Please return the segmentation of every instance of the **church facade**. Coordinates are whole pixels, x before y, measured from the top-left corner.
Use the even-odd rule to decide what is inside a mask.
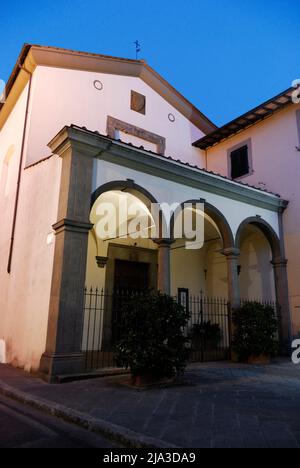
[[[297,124],[299,106],[292,103],[290,91],[265,106],[255,111],[255,116],[219,129],[169,84],[143,61],[123,59],[48,47],[25,45],[6,87],[6,98],[0,109],[0,203],[3,221],[0,233],[0,361],[40,373],[53,382],[58,376],[81,373],[90,344],[83,341],[86,322],[86,288],[112,294],[115,289],[156,288],[167,294],[194,296],[201,292],[210,297],[224,298],[231,307],[238,307],[242,299],[279,303],[282,340],[287,348],[291,340],[300,330],[297,306],[300,295],[297,279],[299,262],[296,244],[299,233],[297,211],[299,196],[296,175],[299,170]],[[162,231],[164,214],[154,220],[152,206],[179,206],[184,211],[200,215],[204,236],[197,248],[186,248],[186,235],[174,236],[174,213],[170,221],[168,237]],[[104,238],[99,235],[99,224],[109,205],[115,208],[117,226]],[[109,339],[110,317],[94,324],[101,337],[101,347]],[[136,235],[131,216],[138,206],[140,225],[145,221],[147,236]],[[154,226],[156,235],[147,234]],[[108,225],[114,216],[107,218]]]

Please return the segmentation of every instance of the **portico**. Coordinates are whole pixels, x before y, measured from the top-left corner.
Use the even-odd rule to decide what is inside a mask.
[[[279,197],[188,165],[78,127],[72,126],[63,128],[49,145],[53,153],[60,156],[62,163],[58,215],[57,223],[53,227],[55,234],[55,250],[49,312],[46,350],[41,360],[40,370],[48,380],[54,381],[58,375],[83,372],[82,332],[84,319],[84,287],[91,286],[102,288],[112,288],[114,261],[134,261],[149,265],[149,286],[155,284],[162,292],[175,295],[180,288],[187,288],[192,295],[204,289],[207,294],[218,297],[226,297],[234,308],[240,304],[241,290],[246,294],[252,284],[259,284],[262,280],[274,282],[275,298],[281,306],[283,339],[288,344],[290,333],[290,328],[287,292],[284,287],[286,280],[286,264],[280,240],[280,216],[287,204]],[[151,203],[172,203],[201,202],[204,206],[204,247],[193,252],[183,249],[184,239],[152,238],[133,241],[123,237],[104,242],[98,238],[95,229],[95,207],[108,198],[117,200],[122,196],[138,200],[146,216],[150,216],[148,212]],[[257,236],[262,235],[261,244],[253,237],[243,238],[243,231],[250,226],[255,227]],[[257,262],[260,252],[257,245],[262,245],[266,260],[258,271]],[[270,261],[274,263],[275,275],[273,280],[269,274]],[[188,278],[184,273],[184,265],[189,265],[190,273]],[[242,276],[246,270],[251,273],[251,281],[247,282],[248,275]],[[249,254],[241,256],[245,248]],[[270,297],[274,293],[270,286]]]

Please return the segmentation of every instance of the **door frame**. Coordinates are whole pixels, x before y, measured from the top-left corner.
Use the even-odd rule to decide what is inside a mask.
[[[110,243],[108,247],[108,259],[106,267],[105,282],[105,293],[112,298],[114,290],[115,266],[115,260],[121,260],[145,263],[149,263],[149,287],[157,290],[158,260],[157,248],[150,249],[133,246],[129,246],[124,244],[120,244]],[[103,328],[103,343],[104,349],[108,350],[111,348],[112,328],[112,313],[113,315],[112,305],[108,302],[104,309]]]

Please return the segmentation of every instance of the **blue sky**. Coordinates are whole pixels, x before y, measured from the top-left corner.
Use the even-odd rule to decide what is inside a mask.
[[[0,54],[1,58],[0,79],[8,79],[23,43],[28,42],[132,58],[135,58],[134,41],[138,38],[142,45],[142,57],[195,105],[219,126],[289,87],[293,79],[300,78],[300,0],[175,0],[171,1],[145,0],[101,0],[95,1],[75,0],[29,1],[2,2],[0,21]]]

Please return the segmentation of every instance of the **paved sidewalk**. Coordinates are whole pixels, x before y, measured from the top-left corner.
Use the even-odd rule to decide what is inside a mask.
[[[104,433],[121,442],[136,446],[181,447],[187,448],[222,447],[300,447],[300,366],[293,365],[288,361],[281,361],[268,366],[257,367],[227,363],[201,364],[190,367],[186,374],[185,385],[162,389],[154,389],[146,391],[136,391],[120,385],[120,376],[68,383],[61,385],[50,385],[21,371],[0,364],[0,392],[39,407],[85,426],[90,429]]]

